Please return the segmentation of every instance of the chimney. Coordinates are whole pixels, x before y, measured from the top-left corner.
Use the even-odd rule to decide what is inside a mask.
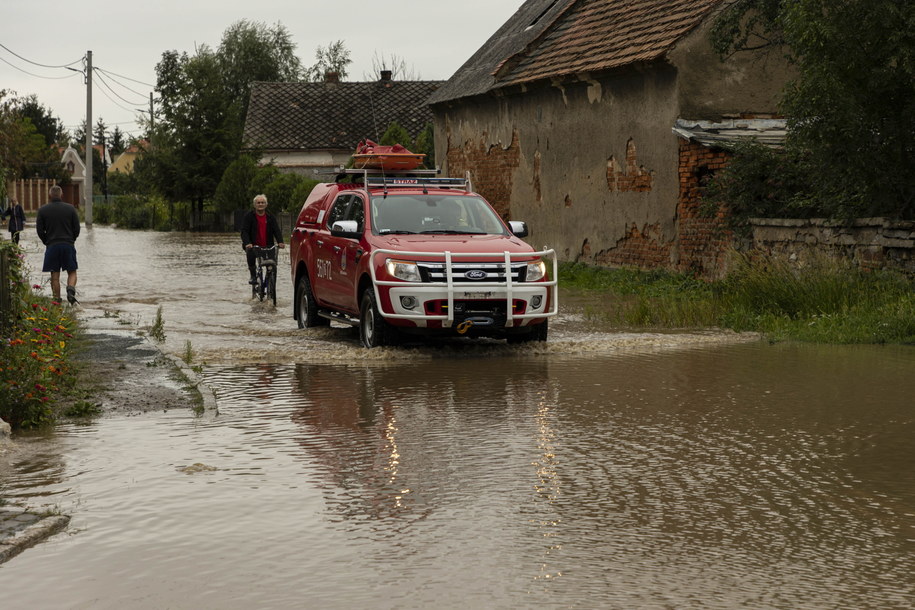
[[[340,83],[340,77],[339,72],[335,71],[327,71],[325,74],[325,83]]]
[[[380,80],[383,82],[390,82],[392,79],[392,71],[390,70],[381,70],[380,73]]]

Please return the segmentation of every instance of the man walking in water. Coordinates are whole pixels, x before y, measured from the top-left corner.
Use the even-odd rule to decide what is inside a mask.
[[[50,272],[51,287],[54,300],[61,301],[60,274],[61,269],[68,271],[66,292],[68,301],[71,305],[76,303],[77,263],[75,242],[80,233],[80,225],[78,213],[72,205],[62,201],[62,188],[56,185],[49,189],[50,202],[39,208],[36,220],[36,230],[39,237],[46,247],[42,272]]]

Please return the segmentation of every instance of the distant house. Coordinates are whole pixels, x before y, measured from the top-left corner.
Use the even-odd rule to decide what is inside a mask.
[[[114,161],[108,168],[108,173],[132,173],[134,163],[138,157],[145,149],[147,143],[145,140],[135,144],[130,145],[126,150],[116,157]]]
[[[329,73],[324,82],[298,82],[294,83],[256,82],[252,84],[243,140],[246,150],[258,152],[262,164],[273,164],[283,171],[310,174],[314,171],[329,171],[346,164],[361,139],[378,140],[391,122],[397,121],[414,139],[432,119],[432,115],[425,102],[444,81],[392,81],[390,71],[382,71],[380,80],[373,82],[340,82],[335,73]],[[412,143],[400,143],[408,147]]]
[[[708,31],[725,0],[630,0],[622,3],[597,0],[529,0],[429,99],[435,122],[436,157],[450,176],[470,171],[475,186],[504,216],[529,222],[534,244],[554,247],[562,259],[609,266],[662,267],[715,275],[721,271],[722,253],[732,238],[719,219],[700,217],[697,197],[705,180],[728,160],[720,144],[745,136],[778,140],[784,137],[784,123],[775,115],[779,94],[790,73],[780,54],[739,53],[721,62],[708,43]]]

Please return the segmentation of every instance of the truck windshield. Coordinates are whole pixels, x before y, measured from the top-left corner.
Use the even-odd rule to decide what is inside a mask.
[[[496,213],[481,197],[472,196],[418,194],[378,196],[372,198],[371,207],[372,230],[376,234],[486,234],[504,235],[509,234]]]

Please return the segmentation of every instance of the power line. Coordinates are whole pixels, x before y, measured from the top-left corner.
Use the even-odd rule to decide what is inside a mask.
[[[76,74],[71,74],[63,76],[54,77],[48,76],[38,75],[23,69],[11,63],[0,56],[0,60],[17,70],[31,76],[38,78],[50,80],[57,80],[71,78]]]
[[[143,102],[135,102],[126,99],[113,90],[112,88],[102,75],[101,72],[97,74],[100,83],[101,83],[114,95],[124,102],[131,105],[135,104],[139,104]],[[137,95],[142,95],[141,93]]]
[[[0,48],[2,48],[18,58],[29,63],[40,67],[51,68],[65,68],[71,66],[84,60],[86,57],[82,57],[75,61],[71,62],[67,64],[59,65],[49,65],[36,62],[27,59],[16,53],[4,45],[0,43]]]
[[[108,71],[104,70],[100,68],[96,67],[95,69],[103,72],[110,77],[115,76],[153,88],[155,85],[150,84],[145,82],[134,79]]]
[[[142,110],[135,108],[127,108],[123,106],[113,99],[104,89],[109,87],[100,78],[100,82],[104,83],[106,88],[99,88],[99,91],[115,105],[125,111],[130,112],[142,112]],[[129,104],[133,103],[127,100],[123,100]]]
[[[106,75],[111,81],[117,84],[121,87],[135,94],[145,98],[146,94],[137,91],[127,86],[120,82],[116,79],[112,77],[112,73],[96,67],[93,69],[99,74],[99,78],[102,78],[102,74]],[[113,76],[117,76],[116,74]]]

